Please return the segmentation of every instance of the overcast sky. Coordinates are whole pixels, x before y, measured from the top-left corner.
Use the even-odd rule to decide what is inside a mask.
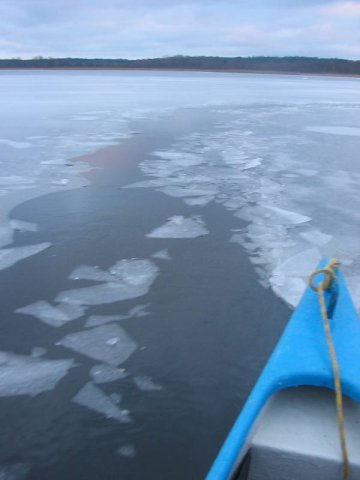
[[[343,1],[339,0],[0,0],[0,58],[20,57],[29,58],[36,56],[69,57],[146,58],[177,54],[190,55],[247,56],[260,55],[298,55],[360,59],[360,0]]]

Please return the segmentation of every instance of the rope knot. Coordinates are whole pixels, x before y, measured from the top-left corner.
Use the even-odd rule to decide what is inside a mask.
[[[317,270],[313,272],[309,279],[309,285],[313,291],[318,292],[321,290],[327,290],[330,286],[332,281],[336,279],[336,275],[334,269],[338,268],[340,265],[336,258],[332,258],[326,266]],[[314,281],[318,274],[323,274],[324,278],[316,286]]]

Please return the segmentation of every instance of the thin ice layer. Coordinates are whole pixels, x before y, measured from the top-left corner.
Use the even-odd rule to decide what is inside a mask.
[[[171,257],[169,253],[168,249],[165,249],[158,251],[153,254],[152,257],[158,259],[167,260],[171,260]]]
[[[26,464],[17,463],[15,464],[9,464],[0,466],[0,480],[26,480],[27,476],[30,470],[30,466]]]
[[[54,307],[48,301],[39,301],[32,304],[17,309],[16,312],[33,316],[39,319],[45,323],[54,327],[60,327],[70,321],[78,318],[82,316],[85,309],[81,305],[60,304]]]
[[[88,382],[76,395],[73,399],[74,402],[78,404],[103,415],[107,418],[110,418],[118,421],[122,423],[127,423],[131,421],[128,410],[121,410],[113,400],[112,398],[106,395],[97,387],[92,382]]]
[[[52,390],[61,379],[66,375],[73,364],[73,359],[57,360],[50,360],[35,358],[31,356],[22,356],[6,352],[0,352],[0,397],[19,395],[27,395],[34,396],[45,391]]]
[[[118,368],[111,365],[105,364],[99,364],[92,367],[90,371],[90,374],[94,382],[98,384],[111,382],[125,378],[127,374],[123,368]]]
[[[13,219],[9,222],[12,229],[15,230],[23,232],[27,231],[30,232],[35,232],[39,229],[36,223],[29,222],[20,220]]]
[[[116,322],[130,317],[127,315],[90,315],[85,324],[85,327],[94,327],[104,325],[104,324]]]
[[[164,390],[162,386],[154,382],[151,377],[147,376],[136,376],[135,378],[134,376],[134,381],[135,385],[140,389],[138,390],[147,391],[159,391]]]
[[[136,450],[134,445],[130,444],[126,444],[128,445],[124,445],[117,449],[117,454],[123,457],[128,458],[134,458],[136,454]]]
[[[64,337],[58,344],[89,357],[112,365],[117,366],[123,363],[133,354],[137,347],[137,345],[119,325],[110,324],[83,331],[75,332]]]
[[[33,245],[12,248],[0,249],[0,270],[2,270],[10,267],[22,260],[38,253],[50,247],[52,243],[44,242],[44,243]]]
[[[199,217],[195,216],[191,218],[187,218],[182,216],[174,216],[169,218],[167,222],[163,225],[155,229],[146,236],[152,238],[194,238],[207,235],[209,232],[205,226],[203,221]]]

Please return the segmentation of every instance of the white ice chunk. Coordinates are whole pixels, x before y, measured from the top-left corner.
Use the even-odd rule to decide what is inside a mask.
[[[274,213],[279,220],[283,223],[292,225],[296,225],[308,222],[312,219],[311,218],[307,216],[291,211],[290,211],[273,206],[268,206],[264,205],[267,209]]]
[[[11,147],[17,149],[25,149],[30,147],[31,145],[31,144],[27,142],[23,142],[15,141],[7,139],[0,139],[0,144],[3,144]]]
[[[187,185],[183,187],[177,186],[169,186],[161,188],[160,191],[168,195],[176,198],[191,197],[198,197],[196,196],[202,197],[204,196],[211,197],[218,192],[217,187],[207,186],[203,187],[197,186]]]
[[[39,319],[45,323],[54,327],[61,327],[66,323],[82,316],[84,312],[84,307],[77,305],[61,304],[55,307],[46,301],[39,301],[16,310],[16,313],[31,315]]]
[[[10,225],[13,230],[22,231],[22,232],[26,231],[30,232],[34,232],[38,231],[38,227],[37,224],[29,222],[13,219],[11,220],[10,221]]]
[[[140,390],[145,391],[160,391],[164,388],[160,385],[155,383],[151,378],[152,377],[144,376],[138,376],[134,377],[134,382],[135,384]]]
[[[103,383],[112,382],[126,377],[127,375],[124,368],[120,369],[114,366],[106,364],[99,364],[92,367],[90,371],[90,375],[95,383]]]
[[[209,233],[205,226],[203,221],[198,217],[186,218],[182,216],[173,216],[163,225],[157,228],[148,234],[147,233],[147,237],[154,238],[194,238],[205,235]]]
[[[110,282],[114,281],[114,277],[107,272],[100,269],[96,266],[87,266],[85,265],[77,267],[70,275],[69,278],[75,280],[81,279],[84,280],[93,280],[99,282]]]
[[[64,178],[57,180],[53,180],[52,183],[54,185],[60,186],[64,186],[68,185],[70,180],[66,178]]]
[[[129,444],[121,446],[117,451],[117,454],[123,457],[130,458],[134,458],[136,454],[136,450],[134,446],[130,444]]]
[[[307,284],[304,279],[297,277],[290,277],[286,279],[285,283],[279,286],[273,282],[274,278],[272,276],[270,279],[270,283],[274,291],[277,295],[285,300],[288,305],[295,307],[299,302],[301,298],[305,291]]]
[[[59,381],[66,375],[73,364],[73,359],[59,360],[49,360],[34,358],[30,356],[22,356],[0,351],[0,397],[19,395],[27,395],[34,396],[44,391],[52,390]]]
[[[103,325],[107,323],[110,323],[125,319],[130,317],[127,315],[90,315],[88,319],[85,324],[85,327],[93,327]]]
[[[260,166],[262,163],[262,159],[260,158],[256,158],[251,160],[250,161],[245,163],[241,168],[243,170],[251,169]]]
[[[103,415],[107,418],[111,418],[123,423],[127,423],[131,420],[128,411],[119,409],[113,399],[104,394],[101,390],[92,383],[88,382],[76,395],[73,399],[74,402],[78,404]]]
[[[135,259],[129,260],[121,260],[109,269],[109,273],[92,269],[92,267],[81,267],[73,272],[72,278],[85,278],[85,272],[89,273],[87,278],[97,280],[111,278],[112,281],[104,284],[61,292],[56,298],[56,301],[73,304],[86,305],[94,305],[107,303],[111,303],[138,297],[146,294],[158,274],[159,269],[154,263],[148,260]]]
[[[85,305],[94,305],[112,303],[137,297],[146,294],[149,289],[145,286],[136,287],[118,282],[109,283],[77,289],[65,291],[57,295],[56,301],[65,302],[72,304]]]
[[[281,279],[281,284],[278,283],[277,282],[278,286],[282,285],[285,287],[287,282],[289,278],[294,277],[303,277],[307,278],[314,271],[321,259],[320,253],[318,249],[314,247],[303,251],[287,259],[281,263],[274,269],[272,278],[271,279],[272,283],[275,283],[275,278]]]
[[[311,127],[307,127],[307,130],[319,133],[338,135],[359,136],[360,136],[360,128],[356,127],[340,126],[309,126]]]
[[[192,198],[185,198],[184,201],[187,205],[192,206],[204,206],[211,202],[215,197],[213,196],[200,196],[202,197]]]
[[[305,239],[309,242],[316,246],[322,246],[329,242],[333,237],[334,236],[323,233],[316,229],[312,230],[300,233],[300,236]]]
[[[157,266],[152,262],[148,260],[139,259],[135,259],[127,260],[124,259],[114,264],[109,270],[111,274],[119,278],[119,280],[125,282],[130,285],[137,286],[143,285],[147,285],[155,279],[157,275],[159,270]]]
[[[69,164],[69,161],[65,159],[52,159],[54,160],[49,160],[41,161],[40,164],[43,165],[64,166],[63,165]]]
[[[140,305],[136,306],[129,310],[128,315],[130,317],[141,317],[146,316],[150,314],[147,310],[147,309],[149,306],[149,304],[144,304],[146,305]]]
[[[137,347],[137,345],[127,334],[122,328],[116,325],[111,324],[94,328],[89,330],[77,332],[65,336],[58,344],[89,357],[112,365],[117,366],[124,362],[133,354]]]
[[[153,254],[152,257],[158,259],[167,260],[171,260],[171,257],[169,253],[168,249],[165,249],[158,251]]]
[[[35,358],[41,357],[47,353],[47,349],[46,349],[43,347],[34,347],[31,351],[31,356]]]
[[[38,253],[50,247],[52,243],[44,242],[44,243],[26,246],[10,248],[0,249],[0,270],[2,270],[10,267],[22,260]]]

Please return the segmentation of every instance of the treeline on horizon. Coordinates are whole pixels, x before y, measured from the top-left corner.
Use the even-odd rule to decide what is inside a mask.
[[[175,69],[206,70],[235,70],[303,73],[344,74],[360,74],[360,61],[331,58],[303,57],[268,57],[264,56],[252,57],[222,57],[200,56],[188,56],[177,55],[177,56],[134,60],[122,59],[53,58],[37,57],[30,59],[15,58],[11,59],[0,59],[0,68],[108,68]]]

